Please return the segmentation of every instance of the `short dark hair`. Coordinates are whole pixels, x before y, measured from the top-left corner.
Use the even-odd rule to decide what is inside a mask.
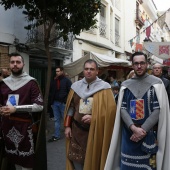
[[[96,61],[92,59],[89,59],[85,61],[83,68],[84,68],[86,63],[94,63],[96,66],[97,71],[99,69],[98,65]]]
[[[116,76],[114,75],[109,75],[109,78],[113,77],[111,78],[116,79]]]
[[[119,86],[115,86],[111,88],[113,89],[111,90],[118,90],[119,91],[120,90]]]
[[[64,68],[61,66],[56,66],[56,70],[58,68],[61,70],[59,71],[64,71]]]
[[[146,58],[145,59],[147,63],[147,55],[142,52],[136,52],[132,54],[132,64],[133,62],[133,58],[136,56],[142,55]]]
[[[24,64],[24,58],[20,55],[22,54],[16,53],[10,53],[8,56],[10,57],[8,58],[20,56]]]

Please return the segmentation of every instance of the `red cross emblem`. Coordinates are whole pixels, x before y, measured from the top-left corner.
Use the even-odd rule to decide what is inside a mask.
[[[165,45],[163,46],[159,46],[159,55],[164,54],[164,53],[168,55],[169,55],[169,45]]]

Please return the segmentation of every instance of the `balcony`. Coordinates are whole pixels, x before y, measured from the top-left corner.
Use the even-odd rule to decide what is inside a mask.
[[[138,9],[136,12],[136,18],[135,22],[137,25],[138,26],[141,28],[144,26],[144,22],[142,18],[142,14]]]
[[[110,29],[110,40],[113,44],[113,32],[111,28]]]
[[[54,28],[56,27],[53,27],[51,33],[50,38],[51,40],[54,39],[50,45],[51,47],[55,47],[68,50],[72,50],[73,48],[73,41],[74,37],[72,33],[68,33],[68,39],[66,42],[61,36],[58,40],[57,38],[59,34],[59,31]],[[27,36],[27,43],[30,44],[39,44],[44,42],[44,29],[43,25],[42,25],[35,28],[34,28],[28,31]]]
[[[115,45],[119,47],[120,47],[120,35],[119,34],[115,32]]]
[[[100,36],[107,38],[106,37],[106,28],[107,30],[106,19],[104,17],[100,16],[100,23],[99,28]]]
[[[92,34],[96,35],[97,33],[96,32],[96,28],[91,27],[89,30],[84,30],[84,32],[91,34]]]

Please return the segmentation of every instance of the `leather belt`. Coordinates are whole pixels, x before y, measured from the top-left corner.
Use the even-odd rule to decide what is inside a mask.
[[[11,116],[9,116],[10,121],[11,120],[14,120],[18,121],[31,123],[33,121],[30,119],[25,119],[17,117]]]

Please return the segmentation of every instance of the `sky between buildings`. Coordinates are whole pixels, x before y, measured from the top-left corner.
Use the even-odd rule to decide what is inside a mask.
[[[169,9],[170,7],[170,0],[153,0],[159,12],[160,11],[164,11]]]

